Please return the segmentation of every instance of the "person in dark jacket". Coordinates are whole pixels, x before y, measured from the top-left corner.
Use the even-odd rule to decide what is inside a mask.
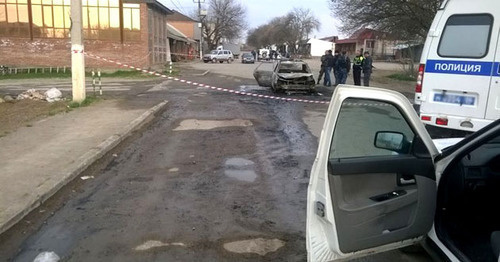
[[[332,70],[334,66],[334,58],[332,54],[332,50],[328,50],[327,52],[326,59],[326,66],[325,71],[324,86],[328,86],[329,87],[332,85],[330,73]]]
[[[364,58],[364,57],[361,50],[358,50],[356,55],[353,61],[353,65],[352,67],[353,71],[353,75],[354,85],[359,86],[361,85],[361,78],[362,66]]]
[[[339,83],[339,71],[336,65],[337,65],[337,61],[340,55],[340,52],[337,50],[336,49],[334,53],[333,64],[333,74],[335,78],[335,82],[334,86],[337,86]]]
[[[368,51],[364,52],[364,60],[362,65],[363,75],[363,82],[364,86],[369,86],[369,83],[372,71],[373,66],[373,62],[371,57]]]
[[[336,62],[336,66],[338,70],[339,74],[339,84],[345,84],[347,79],[347,76],[349,73],[351,65],[350,59],[347,55],[347,53],[346,51],[342,51],[342,55],[340,55]]]
[[[326,57],[328,53],[328,51],[325,51],[325,54],[320,58],[321,64],[321,66],[318,78],[317,84],[320,84],[320,82],[325,72],[325,71],[327,64]]]

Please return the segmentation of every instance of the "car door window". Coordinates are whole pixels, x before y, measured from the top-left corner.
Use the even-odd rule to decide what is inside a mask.
[[[343,103],[339,114],[330,149],[330,159],[347,158],[374,156],[385,156],[403,154],[408,154],[415,135],[406,120],[395,105],[375,100],[348,98]],[[378,132],[391,132],[403,134],[406,143],[405,150],[397,152],[375,146],[375,138]]]

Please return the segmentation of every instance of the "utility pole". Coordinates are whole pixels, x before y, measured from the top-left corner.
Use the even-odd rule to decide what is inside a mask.
[[[200,46],[199,50],[200,60],[204,59],[203,58],[203,25],[202,21],[203,17],[202,15],[201,4],[205,2],[204,0],[193,0],[194,3],[198,3],[198,16],[200,24],[200,30],[201,34],[200,39]]]
[[[73,101],[78,102],[82,102],[86,98],[85,89],[85,71],[84,50],[82,32],[82,0],[71,0],[71,60],[72,70],[71,68],[72,76],[72,93]]]

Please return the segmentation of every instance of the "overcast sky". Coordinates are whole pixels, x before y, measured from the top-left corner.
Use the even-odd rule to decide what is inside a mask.
[[[330,15],[330,11],[328,7],[328,0],[239,0],[247,9],[247,20],[249,25],[249,29],[254,28],[266,23],[275,17],[284,15],[296,7],[309,8],[321,23],[321,27],[319,31],[313,33],[311,37],[315,36],[318,38],[335,35],[338,35],[338,33],[335,20]],[[169,8],[174,9],[187,14],[197,10],[197,4],[192,2],[194,0],[160,0],[163,4]]]

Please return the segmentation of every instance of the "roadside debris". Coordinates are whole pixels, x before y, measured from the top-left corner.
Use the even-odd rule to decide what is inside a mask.
[[[83,177],[79,177],[83,180],[93,179],[95,177],[93,176],[81,176]]]
[[[5,95],[3,99],[5,102],[10,102],[14,100],[15,100],[12,96],[8,95]]]
[[[43,93],[40,92],[35,89],[30,89],[23,92],[17,96],[17,100],[22,100],[26,99],[35,100],[44,100],[50,102],[60,101],[62,98],[62,92],[56,88],[52,88]],[[7,101],[5,98],[4,99]]]
[[[45,96],[41,93],[35,89],[30,89],[28,90],[23,92],[17,96],[17,100],[29,99],[34,100],[45,100]]]
[[[56,262],[60,260],[60,257],[54,252],[43,252],[38,255],[37,255],[33,261],[34,262]]]
[[[44,93],[46,101],[51,102],[60,101],[62,98],[62,92],[56,88],[51,88]]]
[[[0,97],[0,103],[4,103],[6,101]]]

